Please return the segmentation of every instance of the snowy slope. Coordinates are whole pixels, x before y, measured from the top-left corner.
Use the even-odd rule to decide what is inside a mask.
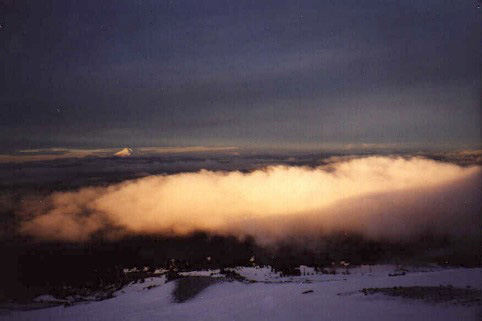
[[[148,279],[143,283],[132,284],[117,292],[115,297],[109,300],[79,304],[68,307],[63,306],[29,311],[0,311],[0,320],[169,320],[389,320],[481,320],[481,305],[464,306],[447,303],[430,303],[380,295],[365,295],[358,291],[363,288],[374,287],[413,286],[415,285],[428,286],[450,285],[462,288],[470,287],[482,289],[482,269],[445,269],[437,268],[410,270],[404,275],[396,276],[387,276],[396,269],[392,266],[375,266],[350,269],[350,274],[322,275],[308,275],[293,277],[281,277],[267,268],[240,268],[236,271],[250,280],[258,280],[254,283],[228,282],[219,282],[205,289],[192,299],[184,303],[173,303],[172,292],[175,286],[175,282],[164,283],[165,277]],[[189,275],[208,275],[212,272],[203,271]],[[312,271],[306,268],[305,273],[311,274]],[[215,270],[213,276],[219,276]],[[310,290],[314,292],[301,293]]]

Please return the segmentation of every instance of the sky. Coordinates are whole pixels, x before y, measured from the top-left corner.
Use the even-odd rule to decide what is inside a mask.
[[[165,146],[235,146],[243,148],[348,148],[352,146],[404,148],[455,148],[480,147],[480,14],[476,1],[391,1],[354,1],[218,1],[178,0],[160,1],[26,1],[1,0],[0,5],[0,59],[2,71],[0,78],[0,150],[4,152],[37,148],[103,148]]]

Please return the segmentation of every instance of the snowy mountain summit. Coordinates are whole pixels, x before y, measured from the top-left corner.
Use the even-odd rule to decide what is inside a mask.
[[[133,151],[133,150],[129,148],[125,148],[121,150],[114,154],[116,156],[123,157],[127,157],[132,155]]]

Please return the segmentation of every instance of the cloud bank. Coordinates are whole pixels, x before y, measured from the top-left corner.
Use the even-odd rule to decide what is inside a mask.
[[[160,176],[152,176],[103,187],[90,187],[71,192],[56,192],[45,198],[25,200],[19,213],[22,222],[20,232],[41,239],[75,241],[86,241],[96,235],[115,237],[124,235],[160,233],[170,235],[182,235],[197,231],[202,231],[241,237],[251,235],[261,243],[275,242],[289,236],[307,237],[332,232],[348,231],[360,233],[373,239],[384,238],[393,239],[406,238],[428,231],[442,233],[477,234],[480,226],[480,190],[481,166],[466,167],[420,158],[383,157],[373,156],[362,158],[345,160],[314,168],[295,166],[273,166],[247,173],[237,171],[225,172],[206,171]]]
[[[58,159],[92,157],[104,157],[119,156],[119,148],[89,149],[52,148],[45,148],[41,149],[31,149],[17,150],[15,154],[0,154],[0,163],[18,163],[36,161],[46,161]],[[238,147],[232,146],[191,146],[189,147],[139,147],[134,150],[127,148],[122,149],[120,152],[134,154],[138,156],[169,155],[203,153],[235,153]]]

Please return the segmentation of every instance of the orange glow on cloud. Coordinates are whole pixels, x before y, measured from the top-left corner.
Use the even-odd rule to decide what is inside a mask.
[[[403,237],[416,232],[418,228],[429,226],[451,232],[454,222],[460,222],[460,231],[465,232],[474,218],[474,211],[480,210],[480,203],[475,194],[480,187],[478,183],[481,173],[481,167],[465,167],[419,158],[368,157],[337,162],[316,168],[285,166],[273,166],[247,173],[202,171],[195,173],[183,173],[165,176],[151,176],[104,187],[83,188],[77,191],[54,193],[40,203],[36,200],[25,204],[20,212],[23,218],[22,233],[40,238],[79,241],[88,240],[95,232],[113,235],[113,231],[129,234],[160,233],[171,234],[184,234],[198,230],[238,236],[251,235],[261,242],[275,241],[289,234],[301,235],[331,231],[351,230],[372,237]]]

